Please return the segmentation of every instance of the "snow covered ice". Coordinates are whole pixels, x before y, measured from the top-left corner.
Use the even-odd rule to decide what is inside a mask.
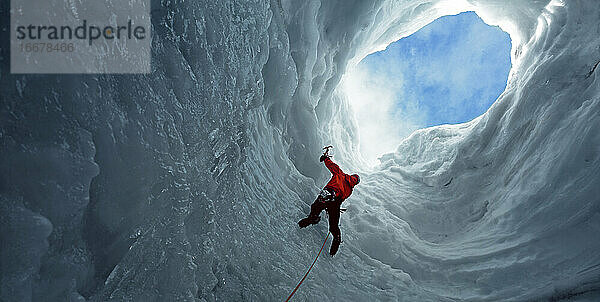
[[[303,217],[328,176],[318,159],[322,145],[335,144],[335,159],[345,171],[361,172],[361,183],[347,202],[341,221],[343,243],[336,257],[322,257],[293,299],[302,301],[600,301],[600,88],[596,66],[600,58],[600,3],[593,0],[334,1],[253,1],[152,1],[152,74],[144,75],[10,75],[8,2],[1,3],[0,79],[0,301],[283,301],[312,261],[327,232],[327,223],[300,231],[295,222]],[[506,90],[485,114],[468,123],[417,130],[373,167],[358,151],[359,140],[351,105],[339,87],[344,74],[370,53],[412,33],[441,16],[474,10],[487,24],[499,26],[512,37],[512,68]]]

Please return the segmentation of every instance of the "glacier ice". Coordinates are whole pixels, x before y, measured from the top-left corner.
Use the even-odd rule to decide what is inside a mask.
[[[362,181],[346,204],[349,209],[341,219],[343,242],[336,258],[322,257],[293,299],[351,301],[451,301],[600,300],[600,131],[600,86],[597,79],[600,3],[592,0],[511,0],[411,1],[407,0],[331,1],[157,1],[152,1],[153,63],[150,75],[9,75],[9,18],[2,18],[0,57],[0,170],[0,301],[267,301],[284,299],[303,273],[326,234],[326,223],[309,230],[298,230],[295,221],[304,215],[327,175],[316,159],[323,144],[336,144],[336,159],[345,170],[360,171]],[[438,17],[473,10],[487,23],[500,26],[511,35],[513,65],[506,90],[485,114],[466,124],[417,130],[374,167],[361,157],[352,106],[337,88],[345,71],[370,53],[412,33]],[[3,16],[9,15],[6,0],[0,4]]]

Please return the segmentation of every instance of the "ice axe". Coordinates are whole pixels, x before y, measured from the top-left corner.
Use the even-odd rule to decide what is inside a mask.
[[[328,152],[330,152],[328,151],[334,147],[332,145],[328,145],[330,146],[327,146],[323,148],[324,152],[323,155],[329,156]]]

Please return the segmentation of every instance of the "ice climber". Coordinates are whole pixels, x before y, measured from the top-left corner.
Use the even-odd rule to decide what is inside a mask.
[[[305,218],[299,221],[298,225],[302,228],[306,227],[311,224],[317,224],[320,220],[320,214],[323,210],[327,211],[329,218],[329,229],[333,236],[333,241],[330,250],[331,256],[335,255],[341,242],[341,233],[338,225],[340,216],[340,207],[343,201],[349,197],[352,193],[353,187],[357,185],[360,181],[358,174],[347,175],[331,159],[328,153],[330,147],[326,147],[324,154],[320,157],[320,161],[325,163],[325,165],[332,174],[331,180],[327,184],[320,193],[317,198],[311,206],[310,214]]]

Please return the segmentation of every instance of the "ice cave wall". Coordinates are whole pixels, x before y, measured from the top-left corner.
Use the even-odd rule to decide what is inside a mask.
[[[598,84],[594,74],[594,66],[599,60],[596,34],[599,30],[597,16],[598,4],[590,1],[569,2],[552,1],[544,3],[521,2],[511,8],[480,2],[471,7],[487,22],[501,25],[513,38],[512,69],[507,89],[484,116],[462,125],[444,126],[418,131],[402,143],[395,153],[384,156],[381,164],[370,176],[371,182],[363,185],[355,207],[362,213],[351,212],[346,228],[351,228],[353,241],[362,253],[409,274],[411,280],[442,298],[476,300],[524,300],[597,299],[599,282],[598,259],[595,252],[600,243],[595,237],[599,206],[598,156],[600,149],[598,128]]]
[[[517,300],[591,296],[599,290],[598,247],[599,188],[598,83],[592,68],[598,60],[599,4],[590,1],[152,1],[153,74],[144,76],[110,75],[93,76],[9,75],[8,18],[2,18],[1,77],[1,136],[1,299],[8,301],[123,300],[156,301],[183,300],[281,300],[299,278],[326,233],[326,226],[298,231],[294,221],[304,214],[326,175],[315,159],[323,143],[334,142],[343,168],[363,171],[366,177],[341,224],[344,236],[343,252],[335,258],[323,258],[296,298],[301,299],[440,301],[446,299],[483,300]],[[396,153],[383,156],[381,167],[366,168],[357,154],[351,107],[336,88],[348,65],[441,16],[474,9],[487,23],[501,25],[513,38],[513,68],[507,90],[485,115],[467,124],[419,131],[400,145]],[[1,15],[8,16],[8,2],[0,3]]]

